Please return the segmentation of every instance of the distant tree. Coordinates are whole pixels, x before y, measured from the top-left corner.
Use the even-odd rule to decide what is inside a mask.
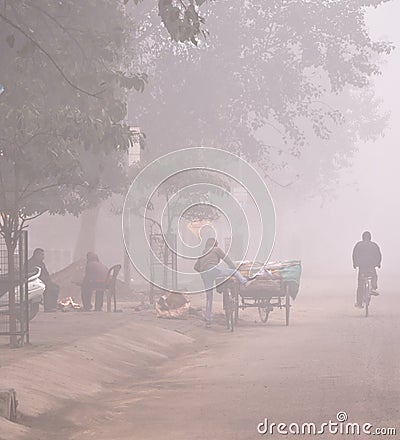
[[[332,176],[337,156],[343,164],[355,149],[354,142],[361,137],[374,136],[383,128],[385,117],[371,93],[371,78],[380,73],[380,57],[390,53],[393,47],[389,43],[371,40],[364,17],[368,7],[377,7],[386,0],[329,0],[282,0],[260,1],[222,0],[210,3],[203,12],[210,35],[207,40],[200,40],[196,50],[184,45],[177,45],[172,57],[164,35],[159,29],[155,16],[144,10],[143,17],[148,17],[149,24],[138,29],[140,47],[145,47],[146,63],[152,67],[150,85],[136,103],[143,111],[134,113],[131,118],[137,117],[151,147],[145,154],[152,158],[167,151],[193,145],[215,146],[237,152],[259,166],[271,177],[278,173],[280,183],[285,184],[293,181],[291,174],[283,176],[289,162],[299,165],[294,177],[301,172],[301,156],[313,156],[315,160],[303,169],[306,173],[315,165],[313,175],[320,173],[319,164],[323,160],[325,173]],[[357,108],[360,101],[364,104]]]
[[[307,142],[298,154],[293,154],[270,128],[266,127],[260,137],[267,138],[274,147],[270,150],[269,157],[271,164],[268,169],[268,179],[276,197],[293,205],[294,200],[302,201],[306,198],[319,198],[322,203],[335,195],[343,177],[343,170],[352,166],[354,157],[363,143],[376,141],[383,136],[390,116],[382,107],[381,101],[375,97],[372,88],[357,89],[347,88],[339,95],[332,95],[324,99],[325,104],[340,111],[342,115],[342,119],[339,124],[331,124],[329,137],[322,139],[314,134],[310,128],[306,133]]]
[[[159,185],[150,200],[145,199],[139,190],[130,201],[130,210],[136,215],[143,217],[160,232],[169,233],[177,233],[175,220],[182,218],[189,221],[216,220],[220,215],[218,209],[212,206],[210,198],[212,194],[222,196],[231,191],[233,180],[216,172],[206,170],[190,169],[171,176]],[[129,181],[133,181],[146,165],[145,162],[131,166],[129,173]],[[146,192],[149,188],[153,189],[156,183],[153,176],[148,176],[146,181],[142,176],[140,185]],[[167,170],[169,166],[169,161],[174,159],[163,158],[163,165]],[[162,210],[167,217],[166,222],[162,227],[161,223]],[[186,191],[171,203],[172,197],[182,190]],[[122,215],[122,201],[120,201],[117,213]],[[203,184],[213,185],[212,190],[208,187]]]

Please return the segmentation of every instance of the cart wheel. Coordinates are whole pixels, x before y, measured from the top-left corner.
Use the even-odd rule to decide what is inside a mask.
[[[270,300],[259,299],[257,302],[258,309],[260,320],[264,323],[266,323],[268,319],[269,315],[269,313],[273,310],[273,306],[270,304]]]
[[[229,331],[230,327],[229,306],[228,304],[229,302],[229,293],[225,288],[222,293],[223,293],[223,308],[225,313],[226,323],[226,327]]]
[[[235,289],[234,298],[235,302],[234,307],[234,317],[235,325],[237,325],[239,317],[239,298],[238,291],[239,290]]]
[[[289,288],[289,284],[286,284],[286,289],[285,302],[286,320],[286,326],[289,326],[290,306],[290,299]]]
[[[265,307],[258,307],[258,310],[260,318],[263,323],[266,323],[268,319],[270,311],[270,309]]]

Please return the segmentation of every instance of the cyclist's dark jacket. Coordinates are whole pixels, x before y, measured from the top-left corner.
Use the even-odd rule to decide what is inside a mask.
[[[364,240],[357,243],[354,248],[353,253],[353,266],[358,267],[364,269],[379,267],[381,264],[382,256],[379,247],[375,242]]]

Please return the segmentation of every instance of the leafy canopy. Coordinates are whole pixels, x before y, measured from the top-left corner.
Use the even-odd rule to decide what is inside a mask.
[[[131,70],[129,52],[130,41],[129,30],[133,24],[126,15],[123,8],[112,1],[87,0],[83,2],[68,0],[57,2],[42,0],[34,1],[17,0],[5,3],[0,9],[0,48],[1,52],[0,77],[5,90],[0,99],[0,211],[5,215],[19,215],[26,218],[43,212],[76,214],[122,187],[125,173],[124,167],[125,153],[132,135],[126,123],[128,89],[134,88],[142,92],[147,77]]]
[[[203,9],[210,38],[201,42],[195,51],[180,44],[172,57],[154,16],[148,15],[150,23],[140,29],[140,47],[146,48],[151,81],[146,93],[136,101],[142,110],[136,115],[151,147],[146,153],[155,157],[169,150],[195,145],[213,146],[238,152],[270,173],[311,150],[315,165],[319,164],[319,158],[324,161],[325,170],[334,165],[336,153],[340,154],[342,163],[347,150],[351,155],[355,143],[370,122],[374,122],[373,135],[382,128],[376,103],[371,92],[371,79],[380,73],[380,59],[394,49],[390,43],[372,40],[368,32],[365,17],[368,6],[377,7],[386,0],[250,0],[221,0],[207,4],[207,9]],[[357,110],[357,101],[363,104]],[[343,133],[340,139],[334,137]]]

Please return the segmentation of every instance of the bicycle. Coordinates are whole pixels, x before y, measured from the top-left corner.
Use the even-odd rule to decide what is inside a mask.
[[[233,291],[230,287],[226,286],[223,290],[223,308],[225,312],[226,323],[227,329],[233,332],[236,322],[237,324],[238,314],[237,312],[238,308],[238,299],[237,292]]]
[[[363,275],[362,278],[362,284],[363,296],[362,296],[364,308],[365,308],[365,317],[369,317],[369,307],[371,299],[372,283],[372,277],[367,275],[367,276]]]

